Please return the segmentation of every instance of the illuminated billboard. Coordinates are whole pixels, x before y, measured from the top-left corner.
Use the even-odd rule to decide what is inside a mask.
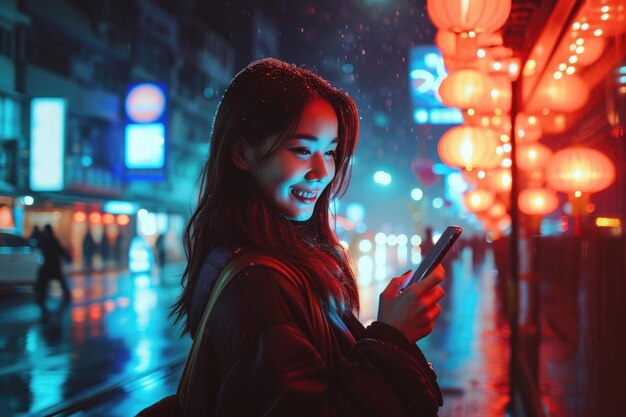
[[[31,102],[30,145],[30,155],[29,186],[32,191],[61,191],[64,187],[64,170],[65,142],[67,111],[67,101],[62,98],[33,98]]]
[[[463,122],[463,117],[460,109],[447,107],[441,103],[438,93],[439,86],[447,74],[439,49],[433,45],[422,45],[413,48],[410,53],[409,66],[409,82],[414,121],[418,124],[459,124]]]
[[[163,168],[165,161],[165,132],[163,123],[152,123],[150,124],[128,124],[125,130],[125,164],[127,168],[134,169],[156,169]]]
[[[124,155],[125,175],[126,180],[148,180],[159,181],[165,178],[167,147],[167,98],[165,85],[158,83],[134,83],[128,86],[125,102],[125,114],[126,118]]]

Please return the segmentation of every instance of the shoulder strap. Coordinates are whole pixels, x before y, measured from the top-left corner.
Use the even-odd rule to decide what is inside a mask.
[[[301,290],[309,285],[294,268],[285,262],[266,254],[255,252],[246,252],[237,255],[226,264],[218,278],[211,293],[198,328],[179,383],[177,394],[181,411],[185,410],[191,387],[192,376],[195,369],[199,352],[210,314],[223,291],[236,275],[248,267],[257,266],[265,266],[273,269],[289,280],[292,285]],[[330,340],[330,330],[328,324],[319,304],[313,300],[307,300],[314,329],[325,333],[317,338],[322,345],[318,346],[328,361],[332,361],[329,343],[321,343]]]

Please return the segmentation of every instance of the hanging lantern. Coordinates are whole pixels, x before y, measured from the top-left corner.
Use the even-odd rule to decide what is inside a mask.
[[[546,179],[549,185],[554,189],[565,193],[586,192],[596,192],[605,189],[611,185],[615,179],[615,168],[613,162],[602,153],[592,148],[578,147],[569,147],[561,150],[555,153],[546,169]]]
[[[528,112],[538,112],[548,108],[550,111],[569,112],[580,110],[586,103],[589,96],[589,88],[582,78],[575,74],[573,74],[556,79],[552,76],[542,79],[537,88],[535,95],[531,98]]]
[[[474,108],[475,112],[480,114],[485,113],[494,113],[498,114],[509,113],[511,108],[512,92],[511,83],[509,77],[505,75],[498,75],[494,74],[487,77],[488,85],[486,93],[482,96],[481,100],[477,101],[472,108]]]
[[[435,43],[439,48],[444,57],[457,57],[457,42],[458,36],[456,33],[446,30],[438,30],[435,39]],[[485,32],[476,34],[476,47],[489,48],[495,46],[499,46],[503,44],[503,39],[500,33]]]
[[[551,158],[553,153],[548,147],[537,142],[531,142],[518,145],[517,162],[519,168],[524,171],[534,171],[543,169]]]
[[[484,211],[491,207],[494,202],[495,198],[494,194],[490,191],[483,189],[477,189],[463,194],[463,201],[466,208],[470,211],[475,213]]]
[[[495,219],[499,219],[506,215],[507,213],[507,209],[505,205],[503,203],[499,202],[495,202],[488,210],[487,214],[490,218]]]
[[[550,112],[546,115],[542,115],[540,118],[540,124],[543,132],[550,134],[556,134],[565,132],[570,126],[569,118],[565,114],[556,112]]]
[[[532,115],[528,115],[524,113],[519,113],[516,118],[516,139],[517,143],[535,142],[541,138],[542,132],[538,116]]]
[[[427,0],[427,11],[430,18],[433,23],[438,29],[451,31],[457,33],[469,33],[494,32],[502,27],[506,21],[510,13],[511,7],[511,0]]]
[[[482,98],[489,86],[488,81],[485,75],[478,71],[469,69],[464,69],[451,72],[441,83],[438,91],[442,102],[446,106],[464,109],[471,107]]]
[[[518,201],[518,206],[521,212],[530,215],[540,215],[542,216],[550,213],[557,209],[559,201],[557,196],[554,192],[544,188],[529,188],[524,190],[519,194]]]
[[[487,175],[486,179],[488,188],[493,191],[498,193],[505,192],[509,192],[511,189],[512,179],[511,172],[510,168],[501,168],[496,170],[490,171]]]
[[[447,131],[440,140],[438,146],[438,152],[440,157],[443,162],[451,166],[465,168],[469,170],[473,168],[489,169],[500,165],[500,157],[497,152],[498,145],[498,141],[494,132],[488,129],[468,126],[457,126]]]

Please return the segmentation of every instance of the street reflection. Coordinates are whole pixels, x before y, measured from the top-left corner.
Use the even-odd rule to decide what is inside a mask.
[[[15,415],[48,414],[58,407],[91,392],[135,380],[144,373],[157,370],[173,361],[180,361],[188,351],[189,339],[179,337],[179,328],[173,327],[168,315],[168,307],[176,297],[181,269],[176,267],[162,274],[161,285],[157,285],[156,280],[146,274],[134,276],[127,273],[72,276],[74,305],[67,305],[50,301],[46,310],[39,310],[28,294],[4,294],[0,310],[0,317],[5,329],[1,337],[2,355],[0,361],[0,384],[3,393],[0,402],[0,415]],[[159,392],[151,384],[144,381],[144,390]]]
[[[42,315],[27,295],[3,300],[0,315],[8,330],[3,334],[0,378],[3,394],[0,404],[0,415],[48,415],[80,398],[117,387],[116,395],[106,405],[96,402],[83,411],[83,415],[125,416],[134,414],[140,409],[175,391],[190,341],[187,337],[180,338],[180,329],[172,326],[167,310],[179,292],[181,265],[150,274],[111,273],[95,275],[80,275],[72,277],[74,305],[51,304],[48,313]],[[447,399],[440,413],[442,417],[462,415],[502,416],[508,400],[508,332],[505,320],[500,319],[494,292],[496,279],[491,252],[476,257],[468,246],[447,267],[446,281],[442,284],[447,294],[441,303],[443,310],[433,333],[419,343],[434,366]],[[391,277],[410,267],[408,253],[403,257],[401,246],[396,244],[393,250],[382,244],[371,246],[371,255],[363,255],[357,262],[362,303],[361,320],[366,324],[376,319],[379,295]],[[386,254],[384,262],[377,251]]]

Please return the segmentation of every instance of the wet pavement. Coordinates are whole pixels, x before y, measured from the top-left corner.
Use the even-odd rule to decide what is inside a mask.
[[[132,275],[123,272],[73,276],[70,281],[74,298],[70,305],[60,304],[60,289],[54,286],[48,304],[49,313],[42,314],[30,293],[0,293],[0,322],[2,329],[0,340],[0,416],[72,415],[77,416],[132,416],[142,408],[175,391],[190,341],[179,337],[179,328],[172,325],[167,312],[179,292],[182,265],[173,265],[152,274]],[[434,333],[419,343],[437,371],[445,400],[440,417],[504,416],[508,397],[508,328],[496,313],[495,276],[490,255],[481,265],[472,266],[470,250],[465,250],[449,269],[445,286],[447,294],[442,304],[443,310]],[[374,320],[379,294],[387,281],[378,281],[362,289],[362,322]]]
[[[0,415],[50,415],[64,409],[73,409],[78,402],[82,408],[91,406],[89,400],[95,397],[97,401],[120,390],[133,389],[127,397],[136,404],[144,404],[146,398],[157,398],[165,394],[160,383],[150,382],[164,377],[169,364],[179,368],[190,345],[188,338],[179,338],[179,330],[173,327],[168,317],[168,306],[172,304],[179,290],[179,278],[182,268],[174,266],[153,274],[131,275],[127,273],[106,273],[73,276],[70,281],[74,298],[70,306],[60,303],[60,288],[53,287],[47,306],[49,311],[44,314],[34,302],[31,293],[1,294],[0,321],[3,330],[0,339],[0,384],[2,395],[0,402]],[[117,412],[109,410],[100,415],[131,415],[133,409],[126,407]]]

